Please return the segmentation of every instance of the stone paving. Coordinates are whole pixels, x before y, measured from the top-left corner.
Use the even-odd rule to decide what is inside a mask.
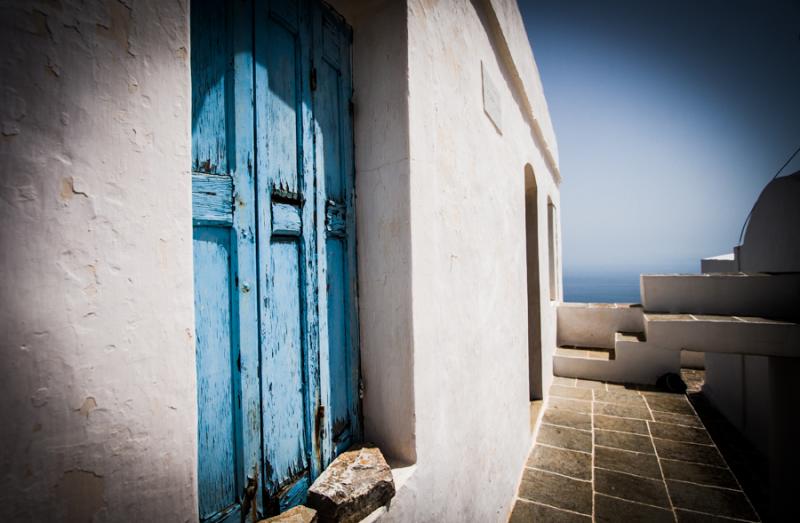
[[[707,432],[686,395],[635,389],[614,384],[555,377],[534,445],[525,468],[510,522],[586,522],[590,521],[653,522],[760,521],[751,503]]]

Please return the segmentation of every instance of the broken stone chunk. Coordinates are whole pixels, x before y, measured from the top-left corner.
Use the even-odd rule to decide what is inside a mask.
[[[321,523],[332,522],[343,523],[358,522],[377,509],[387,504],[395,494],[395,488],[390,468],[378,448],[369,444],[361,444],[353,447],[335,459],[313,484],[308,493],[307,504],[316,510]]]
[[[318,520],[316,511],[306,506],[300,505],[288,510],[276,516],[261,520],[257,523],[317,523]]]

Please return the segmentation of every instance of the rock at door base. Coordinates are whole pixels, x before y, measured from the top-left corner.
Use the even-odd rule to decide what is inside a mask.
[[[321,523],[331,522],[344,523],[357,522],[388,503],[395,494],[395,488],[390,468],[379,449],[372,445],[365,444],[355,446],[335,459],[313,484],[308,493],[307,504],[316,510]]]

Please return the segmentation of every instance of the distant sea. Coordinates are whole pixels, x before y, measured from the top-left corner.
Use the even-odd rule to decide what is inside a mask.
[[[564,288],[564,301],[569,302],[598,303],[640,303],[640,273],[636,272],[628,273],[602,274],[573,274],[565,273],[563,282]]]

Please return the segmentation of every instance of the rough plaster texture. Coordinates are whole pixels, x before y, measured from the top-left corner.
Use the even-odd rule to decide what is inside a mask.
[[[530,164],[537,179],[539,207],[540,289],[547,289],[547,197],[559,206],[558,190],[544,153],[521,103],[520,82],[508,60],[524,60],[505,51],[523,44],[507,45],[508,34],[499,34],[492,30],[495,13],[487,2],[408,2],[408,88],[410,152],[410,200],[414,381],[417,469],[397,496],[382,521],[502,521],[506,520],[530,442],[525,226],[525,165]],[[541,296],[542,332],[543,343],[544,391],[549,387],[555,338],[555,309],[546,296]],[[481,63],[500,94],[502,120],[499,131],[483,111]]]
[[[6,420],[0,429],[0,521],[187,521],[196,519],[195,482],[196,424],[191,237],[188,24],[188,2],[151,0],[133,2],[91,1],[6,1],[0,8],[0,126],[0,223],[0,295],[0,347],[2,351],[0,408]]]

